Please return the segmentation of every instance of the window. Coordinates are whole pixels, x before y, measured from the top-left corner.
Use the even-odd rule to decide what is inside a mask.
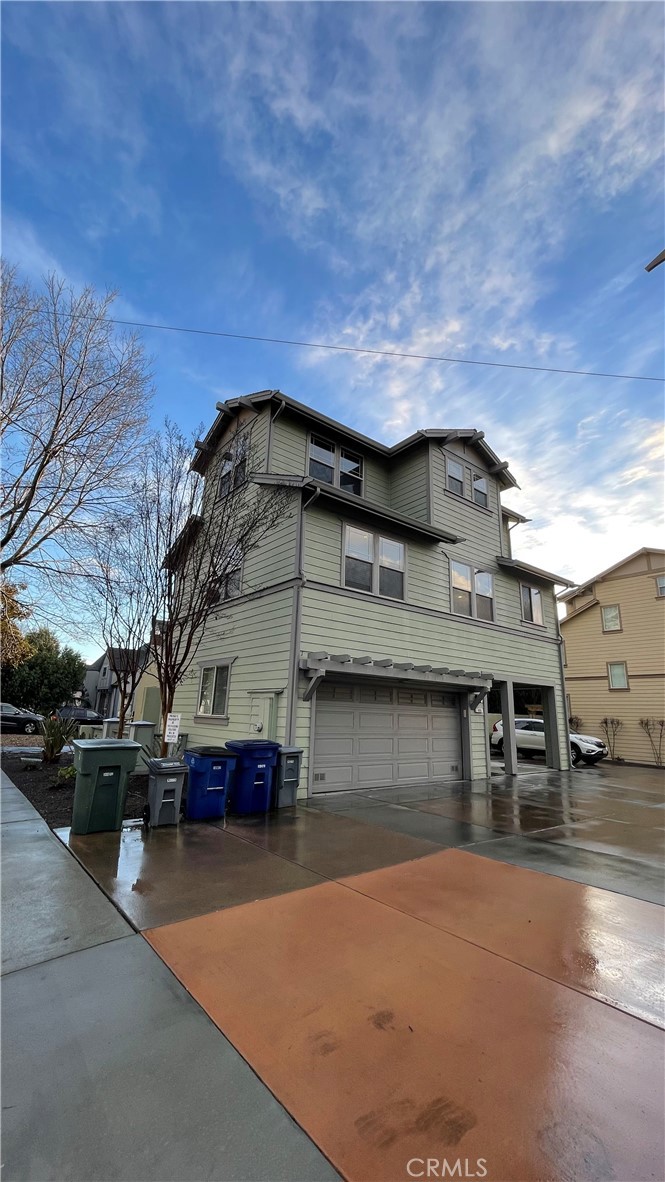
[[[203,667],[201,673],[197,715],[217,717],[226,717],[228,691],[229,669],[228,663]]]
[[[615,662],[613,663],[608,663],[608,681],[610,690],[629,690],[628,680],[627,667],[625,662]]]
[[[404,544],[360,528],[347,526],[345,540],[344,577],[345,586],[362,591],[396,599],[404,599],[405,548]]]
[[[232,570],[217,578],[210,579],[210,604],[214,605],[225,600],[237,597],[241,594],[241,568]]]
[[[244,484],[247,478],[246,467],[247,469],[248,443],[246,437],[238,437],[235,441],[233,447],[223,455],[220,467],[220,474],[218,492],[219,496],[226,496],[233,490]]]
[[[657,597],[665,597],[665,575],[656,576],[656,591]]]
[[[478,618],[490,622],[494,621],[493,594],[493,576],[488,572],[474,569],[470,565],[451,560],[452,609],[455,613]]]
[[[541,591],[537,588],[521,584],[522,617],[524,621],[542,626],[544,622],[543,616],[542,597]]]
[[[363,461],[361,457],[313,434],[310,438],[309,459],[309,475],[315,479],[328,484],[337,486],[343,491],[362,496],[363,486]]]
[[[448,490],[462,496],[464,495],[464,472],[463,465],[458,462],[447,458],[447,484]]]
[[[620,631],[622,630],[620,611],[619,605],[612,605],[608,606],[602,606],[601,611],[603,632]]]
[[[488,482],[486,478],[475,474],[473,476],[473,499],[476,504],[486,508],[488,507]]]

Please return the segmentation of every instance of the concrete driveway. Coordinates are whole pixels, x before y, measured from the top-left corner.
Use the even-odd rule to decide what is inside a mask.
[[[665,815],[662,777],[655,771],[601,767],[565,774],[538,772],[514,779],[389,789],[322,797],[272,817],[149,831],[130,825],[120,834],[58,835],[140,936],[115,936],[117,948],[135,940],[155,951],[184,989],[174,997],[213,1023],[309,1140],[293,1143],[293,1178],[301,1177],[311,1147],[312,1177],[337,1175],[360,1182],[429,1177],[486,1177],[491,1182],[601,1182],[604,1178],[636,1182],[662,1178],[665,1069],[662,952],[663,827]],[[213,1068],[205,1087],[233,1102],[220,1067]],[[231,1172],[218,1163],[199,1176],[218,1179],[264,1176]],[[66,1104],[60,1108],[71,1146],[82,1134]],[[75,1172],[42,1174],[36,1164],[16,1177],[83,1177]],[[237,1108],[249,1146],[256,1135],[249,1113]],[[172,1151],[181,1162],[187,1135],[183,1128]],[[179,1178],[162,1150],[163,1178]],[[137,1178],[128,1170],[94,1177]],[[87,1086],[105,1088],[92,1070]],[[105,1110],[108,1120],[118,1099],[111,1095]]]

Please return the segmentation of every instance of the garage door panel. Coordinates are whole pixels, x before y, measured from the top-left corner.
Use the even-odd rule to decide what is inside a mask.
[[[368,755],[386,755],[392,758],[394,747],[395,738],[387,736],[369,737],[359,737],[357,745],[357,752],[359,756]]]
[[[436,779],[456,779],[462,775],[462,760],[459,699],[456,695],[426,690],[412,690],[394,685],[369,686],[360,682],[348,683],[343,687],[323,682],[317,693],[313,761],[314,791],[347,790],[354,787],[365,788]]]

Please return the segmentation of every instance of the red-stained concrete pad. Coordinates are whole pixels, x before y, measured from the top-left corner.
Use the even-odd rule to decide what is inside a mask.
[[[663,969],[663,939],[665,932],[665,911],[658,905],[456,850],[447,850],[421,860],[343,880],[353,889],[548,977],[607,1002],[648,1021],[665,1027],[665,979]]]
[[[333,882],[146,932],[146,938],[340,1172],[352,1182],[387,1182],[414,1177],[429,1158],[472,1177],[479,1159],[489,1182],[596,1182],[602,1179],[663,1180],[663,1035],[659,1029]]]

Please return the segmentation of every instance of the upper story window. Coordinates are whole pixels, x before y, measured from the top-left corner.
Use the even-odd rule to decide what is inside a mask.
[[[462,464],[448,458],[446,463],[447,477],[447,484],[448,490],[461,496],[464,496],[464,469]]]
[[[229,662],[202,666],[199,687],[197,710],[199,716],[225,717],[227,713],[229,674]]]
[[[625,662],[615,662],[607,664],[609,690],[628,690],[629,686],[628,681],[627,666]]]
[[[343,491],[362,496],[363,486],[363,458],[349,450],[313,434],[310,438],[309,453],[309,475],[315,479],[338,487]]]
[[[404,600],[405,547],[403,543],[363,529],[346,525],[345,534],[344,567],[344,582],[347,587],[391,598]]]
[[[657,597],[665,597],[665,575],[656,576],[656,593]]]
[[[620,609],[619,605],[601,606],[602,628],[603,632],[622,631]]]
[[[226,496],[233,490],[246,482],[247,476],[248,440],[244,437],[237,437],[231,449],[224,453],[221,461],[218,492],[219,496]]]
[[[488,572],[474,569],[471,565],[451,560],[452,608],[455,613],[488,621],[494,621],[493,576]]]
[[[521,589],[522,617],[524,621],[539,625],[544,625],[542,598],[542,593],[540,589],[531,586],[521,585]]]
[[[487,508],[489,503],[488,492],[488,481],[485,477],[475,474],[473,476],[473,498],[475,503],[483,507]]]

